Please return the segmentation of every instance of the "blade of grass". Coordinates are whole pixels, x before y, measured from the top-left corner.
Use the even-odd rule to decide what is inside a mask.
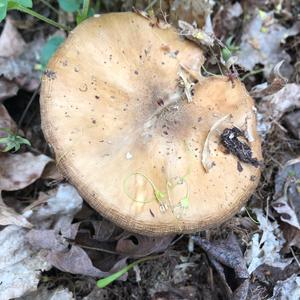
[[[126,273],[135,266],[143,262],[161,257],[163,255],[155,255],[157,256],[152,256],[143,258],[136,261],[130,264],[118,271],[110,275],[97,281],[97,287],[102,288],[104,288],[114,281],[116,280]]]
[[[69,31],[69,28],[48,18],[30,9],[16,3],[9,4],[8,9],[9,10],[13,10],[13,9],[26,13],[43,21],[62,30]]]

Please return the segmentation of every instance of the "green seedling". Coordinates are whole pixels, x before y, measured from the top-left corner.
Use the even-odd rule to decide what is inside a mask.
[[[126,266],[120,270],[116,272],[111,275],[101,279],[97,281],[97,287],[102,288],[104,288],[119,278],[130,270],[135,266],[139,264],[140,263],[145,262],[149,260],[156,259],[162,256],[160,255],[155,255],[157,256],[152,256],[143,258],[136,261]]]
[[[82,9],[78,11],[76,18],[77,25],[78,24],[79,24],[89,17],[93,15],[94,15],[94,11],[91,9],[90,8],[90,0],[83,0],[83,2]]]
[[[31,146],[31,144],[27,139],[20,136],[15,133],[13,133],[10,129],[6,128],[0,128],[0,131],[7,133],[7,136],[5,137],[0,138],[0,145],[2,144],[4,145],[4,149],[2,150],[0,150],[2,152],[6,152],[10,151],[14,149],[15,152],[18,151],[23,144],[26,145]]]
[[[232,36],[228,38],[225,43],[225,47],[221,50],[222,59],[226,62],[228,61],[230,57],[240,49],[233,41],[234,36]]]

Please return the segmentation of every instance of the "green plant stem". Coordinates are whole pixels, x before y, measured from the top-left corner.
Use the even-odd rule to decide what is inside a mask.
[[[138,264],[150,260],[159,258],[163,255],[155,255],[157,256],[152,256],[143,258],[136,261],[132,263],[118,271],[108,276],[97,281],[97,287],[102,288],[104,288],[111,283],[126,273],[132,268]]]
[[[85,19],[87,18],[90,4],[90,0],[84,0],[83,2],[82,15],[84,18]]]
[[[18,4],[13,4],[8,7],[9,10],[13,10],[13,9],[26,13],[43,21],[62,30],[69,31],[69,28],[50,19],[28,8],[22,6]]]

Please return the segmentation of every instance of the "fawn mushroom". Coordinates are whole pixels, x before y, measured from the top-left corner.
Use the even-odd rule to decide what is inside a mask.
[[[135,13],[112,13],[88,19],[75,29],[51,60],[42,81],[41,102],[42,127],[47,140],[54,149],[58,165],[65,176],[75,186],[90,205],[103,215],[123,228],[146,235],[158,235],[181,232],[192,232],[217,225],[236,213],[255,189],[260,175],[257,160],[261,158],[260,142],[256,133],[255,114],[253,110],[253,101],[241,83],[236,79],[233,85],[225,76],[202,78],[197,75],[205,59],[199,46],[180,37],[174,28],[162,28]],[[198,77],[198,84],[190,78]],[[243,137],[244,130],[248,137]]]

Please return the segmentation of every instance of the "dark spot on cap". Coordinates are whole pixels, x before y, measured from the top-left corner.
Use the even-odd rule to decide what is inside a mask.
[[[238,160],[237,162],[237,170],[240,172],[244,171],[243,170],[243,168],[240,162]]]
[[[139,74],[137,70],[134,71],[134,72],[137,76]]]

